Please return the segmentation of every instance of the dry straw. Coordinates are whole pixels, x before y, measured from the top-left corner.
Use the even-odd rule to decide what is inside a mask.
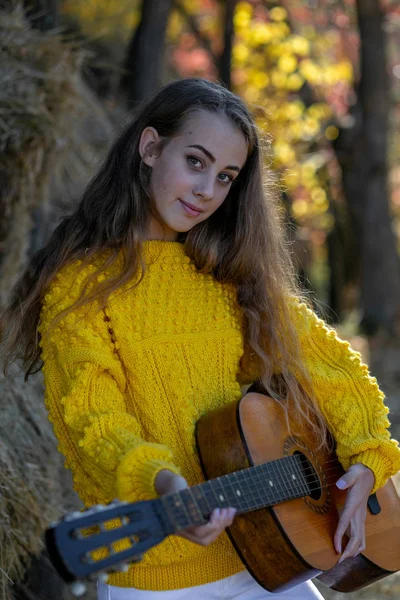
[[[66,40],[58,33],[44,33],[31,29],[25,19],[22,7],[17,4],[11,12],[0,11],[0,245],[0,273],[2,280],[0,295],[0,305],[4,303],[17,276],[26,264],[35,209],[41,207],[41,214],[49,204],[49,191],[55,189],[61,196],[67,183],[86,180],[97,157],[97,145],[104,149],[104,140],[113,137],[113,129],[103,109],[83,82],[81,76],[81,65],[87,55],[75,42]]]
[[[113,135],[113,128],[104,110],[82,81],[81,66],[86,54],[72,41],[65,40],[59,32],[44,33],[32,29],[27,22],[21,5],[16,4],[10,11],[0,10],[0,307],[4,304],[17,277],[25,267],[32,248],[32,233],[35,211],[44,219],[47,212],[53,214],[55,203],[64,207],[77,195]],[[17,367],[14,376],[5,379],[0,377],[0,600],[12,600],[12,583],[22,577],[31,556],[39,554],[43,547],[43,530],[48,523],[78,502],[70,491],[71,483],[57,451],[52,429],[44,412],[42,379],[38,376],[30,384],[24,384]]]

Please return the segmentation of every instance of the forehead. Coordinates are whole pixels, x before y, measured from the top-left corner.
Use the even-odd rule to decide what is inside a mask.
[[[213,114],[205,111],[199,111],[191,114],[186,119],[178,137],[180,144],[187,146],[195,144],[203,146],[215,157],[217,162],[226,165],[236,165],[241,168],[247,159],[248,145],[242,131],[237,127],[224,115]]]

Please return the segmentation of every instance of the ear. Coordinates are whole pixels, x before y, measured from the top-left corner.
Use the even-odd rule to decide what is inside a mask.
[[[156,129],[152,127],[146,127],[142,132],[139,143],[139,153],[141,157],[143,162],[148,166],[153,167],[154,164],[157,157],[156,148],[159,141],[160,137]]]

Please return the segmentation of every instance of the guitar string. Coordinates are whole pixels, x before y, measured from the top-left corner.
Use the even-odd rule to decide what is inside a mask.
[[[246,485],[248,493],[241,491],[242,505],[244,500],[251,505],[256,504],[256,505],[263,504],[266,499],[263,492],[268,492],[269,499],[273,502],[283,501],[281,495],[294,494],[298,489],[294,485],[288,486],[284,480],[280,480],[278,472],[278,478],[275,476],[274,490],[271,494],[271,489],[267,487],[265,480],[265,473],[252,472],[251,477],[246,476],[242,478],[242,482],[236,482]],[[228,502],[224,505],[228,505],[233,498],[237,503],[237,497],[232,494],[232,490],[230,495],[224,484],[229,484],[232,488],[233,484],[228,479],[222,482],[217,479],[208,481],[210,485],[209,489],[213,494],[214,498],[218,506],[220,503],[220,498],[215,490],[213,489],[212,482],[218,481],[224,498],[227,497]],[[312,492],[317,490],[321,491],[330,485],[322,485],[318,476],[310,482],[309,476],[306,482],[307,488],[300,493],[300,495],[308,496]],[[210,509],[210,504],[206,493],[201,493],[209,507]],[[303,465],[298,465],[303,474],[306,470]],[[244,475],[250,475],[239,471],[234,474],[237,479],[240,472]],[[315,469],[311,466],[306,469],[315,473]],[[187,521],[191,517],[187,514]],[[190,492],[190,488],[184,492]],[[314,482],[318,485],[313,486]],[[201,511],[197,510],[198,515]],[[231,494],[232,498],[228,498]],[[268,464],[273,465],[273,462]]]
[[[311,464],[305,468],[303,463],[302,465],[300,465],[302,474],[307,478],[308,483],[313,483],[321,480],[318,475],[318,469]],[[336,461],[331,461],[335,463],[334,466],[328,469],[324,469],[322,472],[325,477],[329,477],[333,475],[340,477],[343,472],[341,468]],[[251,474],[244,470],[235,472],[238,473],[242,473],[245,479],[249,481],[256,476],[259,480],[259,476],[265,477],[269,475],[264,470],[256,470]],[[270,469],[274,463],[264,463],[264,464],[256,466],[261,468],[265,465],[269,465]],[[228,477],[233,474],[227,474]],[[278,477],[280,474],[278,470]]]
[[[243,500],[252,506],[247,507],[251,511],[254,503],[258,506],[265,503],[266,498],[262,492],[267,492],[268,500],[278,503],[283,501],[282,496],[286,496],[288,492],[292,494],[296,492],[296,488],[293,485],[289,486],[282,480],[275,477],[274,490],[271,494],[271,490],[267,485],[264,478],[253,473],[251,478],[245,477],[242,482],[236,482],[242,485],[246,483],[247,492],[241,491],[241,505]],[[329,482],[325,485],[321,485],[319,478],[313,481],[308,483],[307,488],[300,493],[300,496],[306,496],[315,491],[322,491],[330,486]],[[222,493],[225,495],[222,497],[228,501],[224,503],[227,507],[233,499],[237,502],[238,498],[232,494],[231,489],[232,499],[228,491],[218,479],[214,479],[205,483],[211,483],[217,481],[220,485]],[[209,491],[211,491],[218,506],[221,504],[219,495],[214,489],[213,485],[209,485]],[[209,508],[212,508],[204,490],[202,494]],[[182,502],[182,507],[186,512],[185,502]],[[192,488],[188,488],[185,492],[189,493]],[[187,520],[190,520],[190,515],[187,513]],[[312,486],[313,483],[319,483],[315,487]],[[235,475],[240,474],[241,470],[235,473]],[[229,481],[231,487],[234,485]],[[229,483],[225,481],[222,483]]]
[[[270,492],[270,490],[265,486],[264,473],[259,476],[257,474],[253,473],[251,478],[247,477],[243,478],[243,483],[246,483],[248,490],[253,497],[250,499],[254,499],[254,492],[260,495],[259,493],[264,491],[263,487]],[[317,475],[311,482],[309,475],[306,481],[307,487],[305,491],[307,496],[311,492],[318,490],[322,490],[326,485],[321,485],[321,482],[314,468],[312,467],[307,469]],[[281,495],[288,492],[292,493],[296,491],[296,489],[293,485],[289,486],[286,485],[285,481],[280,481],[278,476],[278,479],[275,479],[275,490]],[[222,486],[221,486],[224,493],[228,490]],[[233,485],[230,481],[226,481],[223,483],[228,483],[232,486]],[[328,485],[330,484],[332,482],[327,481]],[[318,485],[313,486],[314,482]],[[306,470],[302,467],[303,472]],[[271,497],[271,493],[269,494]]]
[[[265,502],[265,498],[262,492],[267,492],[270,499],[274,502],[282,501],[281,496],[289,492],[292,494],[296,492],[296,487],[292,485],[288,486],[286,482],[282,479],[279,469],[274,477],[274,491],[271,495],[271,491],[267,486],[265,480],[266,473],[259,469],[252,473],[250,477],[248,472],[245,470],[235,472],[235,479],[242,473],[242,482],[237,481],[236,484],[246,485],[248,493],[241,491],[241,498],[247,501],[250,506],[245,510],[254,510],[251,505],[255,503],[258,505]],[[296,465],[304,475],[308,473],[313,473],[313,479],[310,480],[310,474],[305,476],[307,487],[306,493],[302,490],[301,494],[306,496],[316,490],[321,491],[331,485],[327,478],[335,472],[340,471],[340,467],[335,459],[326,462],[325,465],[334,464],[333,468],[323,470],[327,481],[327,485],[322,485],[315,468],[309,460],[306,468],[303,463]],[[277,461],[270,462],[255,466],[261,468],[267,465],[273,469],[278,467]],[[236,496],[233,496],[233,483],[227,479],[223,483],[230,484],[232,497],[237,501]],[[206,493],[200,492],[202,496],[210,509],[210,505]],[[226,488],[224,488],[221,481],[218,481],[222,490],[223,494],[228,496]],[[219,499],[214,491],[212,485],[209,486],[218,504]],[[289,468],[287,460],[280,465]],[[210,483],[217,480],[213,479],[206,483]],[[286,476],[290,475],[290,470],[289,473],[285,473]],[[313,483],[318,484],[313,487]],[[196,513],[200,514],[199,509]],[[229,476],[234,474],[226,474]],[[256,499],[255,495],[259,496]],[[282,457],[287,459],[288,457]]]
[[[263,489],[264,486],[258,486],[253,490],[251,490],[251,498],[245,497],[248,506],[240,506],[240,513],[250,512],[263,505],[266,507],[271,504],[269,502],[264,504],[265,499],[262,495]],[[188,517],[182,522],[182,512],[172,518],[178,529],[183,529],[193,524],[197,525],[208,521],[203,514],[198,513],[200,519],[190,519],[189,513],[187,513]],[[270,490],[267,490],[269,494],[269,498],[272,502],[272,504],[282,502],[281,493],[287,491],[284,487],[283,489],[277,490],[279,494],[270,494]],[[215,491],[210,486],[209,490],[212,491],[214,497],[218,504],[219,499]],[[210,504],[206,493],[201,494],[210,508]],[[326,485],[317,487],[321,490],[326,489],[329,485]],[[254,490],[260,498],[258,499],[254,499]],[[192,488],[189,488],[185,491],[189,492]],[[252,500],[256,502],[254,507]],[[257,485],[258,482],[252,482]],[[309,494],[305,494],[307,497]]]
[[[246,484],[248,493],[250,491],[250,499],[245,492],[244,498],[249,506],[243,506],[243,502],[241,503],[240,510],[241,513],[253,511],[256,507],[260,507],[260,503],[265,506],[271,505],[271,503],[264,504],[265,500],[262,493],[266,491],[269,498],[273,504],[285,501],[280,497],[288,492],[292,494],[297,490],[292,486],[286,486],[279,469],[275,477],[275,490],[271,496],[271,491],[267,486],[264,477],[266,473],[258,472],[253,472],[251,478],[247,477],[243,478],[242,484]],[[209,521],[204,515],[204,511],[197,504],[196,511],[199,519],[191,519],[187,511],[187,516],[189,519],[189,524],[186,519],[182,524],[181,514],[176,516],[174,520],[179,530],[193,523],[197,525]],[[318,476],[311,482],[308,475],[307,483],[308,487],[306,492],[302,491],[297,497],[307,497],[312,492],[317,490],[321,491],[328,488],[331,484],[327,481],[327,485],[322,485]],[[316,470],[311,462],[305,469],[303,463],[295,465],[304,473],[307,471],[317,475]],[[202,500],[211,508],[206,492],[201,490],[199,485],[198,491],[200,491]],[[221,481],[217,477],[217,480],[211,480],[204,483],[209,483],[217,481],[220,485],[222,492],[229,496]],[[191,502],[196,502],[192,488],[188,488],[185,492],[189,492]],[[331,468],[331,472],[341,470],[336,460],[326,462],[335,463],[335,467]],[[257,465],[261,467],[267,464],[273,469],[277,469],[277,464],[275,460],[270,463],[264,463],[264,465]],[[223,482],[231,487],[231,494],[235,491],[233,488],[233,482],[227,479]],[[217,495],[211,484],[209,487],[218,505],[219,504]],[[242,471],[234,472],[236,478]],[[287,460],[283,466],[289,469]],[[311,487],[313,483],[319,483],[315,487]],[[291,475],[291,469],[285,475]],[[323,472],[327,477],[327,469]],[[259,499],[255,498],[254,493],[256,493]],[[163,533],[162,528],[159,533]],[[234,495],[235,501],[238,500]],[[255,501],[255,506],[252,505]],[[282,480],[279,479],[281,476]]]
[[[265,485],[265,481],[263,477],[254,476],[254,473],[250,480],[248,477],[243,479],[243,483],[247,483],[247,492],[250,492],[250,499],[248,493],[244,494],[244,498],[251,502],[255,500],[257,504],[261,501],[263,503],[265,502],[264,491],[268,490],[270,500],[282,500],[281,496],[289,491],[290,491],[291,495],[295,492],[299,496],[298,490],[293,485],[289,486],[286,485],[285,481],[280,481],[279,478],[275,480],[275,493],[271,494],[271,492]],[[234,505],[238,499],[234,496],[231,498],[229,492],[223,484],[228,483],[232,489],[234,484],[228,480],[218,482],[224,495],[222,497],[225,501],[225,505],[229,504],[232,498],[235,500]],[[307,495],[316,489],[320,489],[327,486],[321,486],[319,479],[314,479],[318,482],[318,486],[313,487],[308,480],[308,486],[301,491],[300,495]],[[211,490],[216,500],[217,498],[215,490],[211,486]],[[204,494],[206,501],[208,501],[206,493]],[[255,498],[255,492],[259,498]]]

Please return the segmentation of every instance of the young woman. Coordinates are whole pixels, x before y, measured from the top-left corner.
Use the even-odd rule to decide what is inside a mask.
[[[222,87],[201,79],[189,79],[169,84],[138,111],[131,125],[123,132],[85,192],[75,212],[62,220],[46,247],[37,254],[15,288],[4,322],[8,328],[8,360],[22,355],[28,376],[43,360],[47,408],[68,467],[72,470],[75,488],[86,506],[118,499],[129,501],[149,499],[204,481],[194,442],[195,422],[206,412],[241,398],[241,387],[259,379],[267,392],[316,430],[323,445],[327,427],[336,439],[338,456],[347,472],[336,485],[348,489],[346,505],[333,541],[341,559],[358,554],[365,546],[364,522],[368,495],[400,468],[400,450],[388,433],[388,422],[382,394],[358,356],[300,300],[280,227],[270,175],[264,172],[259,138],[251,115],[240,99]],[[224,531],[234,518],[233,509],[214,510],[207,524],[170,537],[149,552],[125,574],[115,574],[99,588],[99,599],[244,598],[248,600],[270,596],[247,573]],[[310,582],[275,597],[305,599],[321,597]],[[349,528],[350,539],[342,554],[342,536]]]

